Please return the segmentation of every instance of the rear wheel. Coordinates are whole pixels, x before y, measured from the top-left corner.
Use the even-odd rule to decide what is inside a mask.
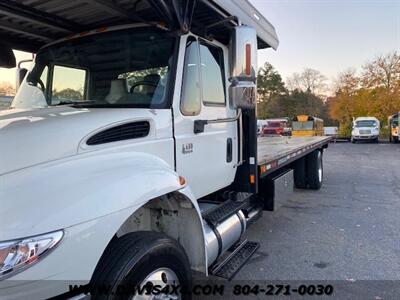
[[[307,166],[307,175],[309,187],[311,189],[318,190],[321,188],[323,180],[323,168],[322,155],[322,151],[316,150],[308,155],[306,160]]]
[[[150,292],[156,290],[150,288],[156,285],[162,289],[172,292],[158,295],[161,299],[191,299],[190,294],[176,294],[172,287],[180,286],[190,290],[191,282],[191,273],[189,261],[182,247],[174,240],[163,234],[154,232],[138,232],[124,235],[120,238],[115,238],[104,253],[94,273],[91,284],[94,288],[103,286],[110,287],[110,291],[105,295],[92,295],[92,299],[152,299],[156,296]],[[143,289],[141,295],[133,290],[137,288]]]
[[[306,161],[305,157],[298,159],[294,164],[294,183],[296,187],[297,188],[301,189],[305,189],[307,187],[306,168]]]

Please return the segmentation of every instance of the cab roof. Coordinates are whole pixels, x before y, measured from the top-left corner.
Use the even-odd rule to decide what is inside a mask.
[[[271,47],[276,49],[279,44],[275,29],[247,0],[67,0],[1,0],[0,5],[0,42],[14,49],[32,52],[37,52],[43,46],[66,36],[99,28],[136,23],[155,23],[162,24],[170,30],[179,33],[191,31],[199,35],[214,38],[225,44],[229,42],[230,30],[240,22],[253,27],[257,30],[258,38],[258,45],[259,49]]]

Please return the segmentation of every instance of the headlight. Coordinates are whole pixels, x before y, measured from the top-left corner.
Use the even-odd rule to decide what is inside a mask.
[[[63,236],[63,231],[58,231],[50,233],[12,241],[0,242],[0,280],[2,280],[26,269],[34,264],[45,256],[59,243]]]

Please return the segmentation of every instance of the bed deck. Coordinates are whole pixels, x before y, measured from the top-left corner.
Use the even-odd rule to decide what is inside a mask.
[[[260,169],[260,175],[264,176],[285,165],[317,149],[326,147],[332,138],[327,136],[315,136],[311,137],[258,137],[258,162]]]

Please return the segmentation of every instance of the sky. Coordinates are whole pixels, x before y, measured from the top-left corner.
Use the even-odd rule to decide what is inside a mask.
[[[294,72],[300,72],[305,68],[311,68],[319,70],[330,80],[334,80],[337,74],[350,68],[360,69],[365,62],[372,59],[378,55],[387,53],[396,50],[400,51],[400,0],[368,0],[362,1],[353,0],[249,0],[275,27],[281,42],[277,51],[270,49],[259,51],[259,66],[266,61],[271,62],[285,80]],[[5,81],[15,84],[15,70],[0,69],[0,82]],[[25,53],[17,52],[17,60],[29,59],[32,55]]]
[[[400,0],[379,0],[373,1],[343,0],[314,1],[310,0],[249,0],[275,27],[280,41],[277,52],[270,49],[259,51],[259,65],[266,61],[270,62],[282,76],[284,80],[294,72],[300,72],[305,68],[311,68],[319,70],[330,80],[334,80],[338,73],[351,68],[360,70],[361,66],[378,55],[384,54],[396,50],[400,51]]]

